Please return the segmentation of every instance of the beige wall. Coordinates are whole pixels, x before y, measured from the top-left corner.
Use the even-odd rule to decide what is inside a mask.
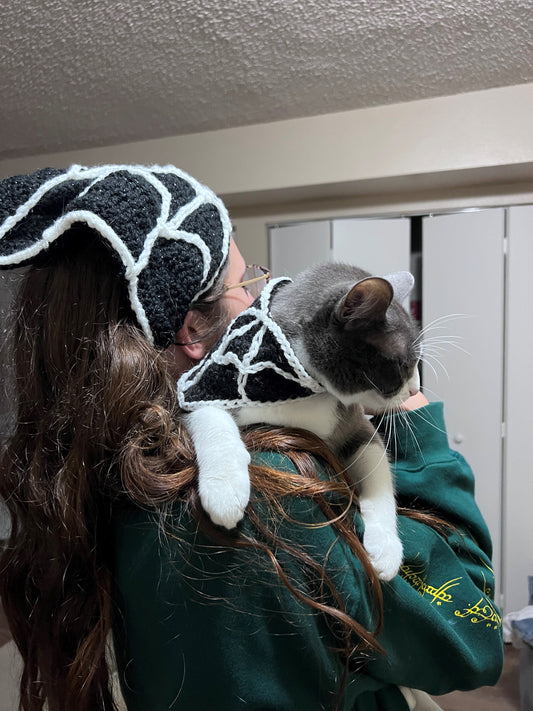
[[[0,176],[26,171],[47,164],[65,166],[75,162],[84,163],[107,162],[175,163],[235,202],[258,203],[271,193],[271,203],[283,198],[279,190],[294,196],[334,196],[353,192],[352,185],[368,194],[375,192],[372,181],[408,180],[410,184],[425,190],[429,186],[423,176],[433,174],[436,186],[449,174],[470,172],[470,185],[476,176],[485,180],[500,177],[525,179],[524,167],[533,165],[533,132],[530,125],[533,112],[533,83],[515,86],[313,117],[221,130],[129,144],[50,155],[0,161]]]
[[[533,202],[533,83],[326,115],[113,146],[0,161],[0,177],[30,171],[46,165],[65,167],[73,163],[90,164],[112,162],[155,164],[174,163],[210,186],[226,200],[238,233],[238,239],[249,261],[267,263],[266,224],[279,222],[339,216],[428,212],[465,207]]]

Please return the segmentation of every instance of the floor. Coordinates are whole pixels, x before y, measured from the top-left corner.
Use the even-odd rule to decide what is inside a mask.
[[[503,672],[497,685],[493,687],[485,687],[469,692],[455,692],[434,698],[444,711],[520,711],[519,672],[519,661],[520,651],[509,645],[505,645],[505,651]]]
[[[471,692],[454,692],[434,699],[444,711],[520,711],[519,680],[519,659],[520,653],[510,645],[506,645],[503,672],[497,685],[493,687],[484,687]],[[0,711],[16,711],[17,707],[16,698],[16,685],[15,680],[20,673],[20,660],[12,642],[0,607]]]
[[[16,652],[13,642],[8,642],[0,647],[0,711],[16,711],[18,708],[17,699],[18,701],[17,685],[15,681],[20,675],[21,669],[20,657]]]

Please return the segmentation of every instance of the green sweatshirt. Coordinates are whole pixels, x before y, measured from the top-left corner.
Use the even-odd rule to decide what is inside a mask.
[[[488,532],[474,500],[474,479],[464,459],[448,447],[440,402],[405,415],[393,416],[396,435],[393,454],[398,503],[434,512],[458,528],[446,539],[424,524],[400,516],[399,529],[404,548],[404,561],[399,575],[384,585],[384,626],[377,639],[387,652],[356,662],[348,675],[340,704],[338,697],[344,666],[334,648],[337,643],[325,618],[294,598],[282,583],[266,555],[251,549],[225,549],[207,540],[180,505],[168,513],[164,529],[153,515],[133,506],[117,512],[115,530],[115,576],[118,589],[114,633],[122,689],[129,711],[239,711],[310,711],[339,708],[345,711],[408,711],[408,706],[398,686],[413,687],[435,695],[495,683],[502,669],[501,615],[492,602],[493,578],[490,561],[491,545]],[[288,497],[282,502],[290,517],[280,525],[279,537],[304,544],[309,555],[319,562],[327,561],[327,571],[336,584],[349,614],[367,628],[373,630],[375,610],[361,564],[325,521],[322,511],[308,498]],[[276,551],[296,589],[316,592],[318,584],[312,570],[304,569],[281,549]],[[289,471],[293,464],[277,453],[256,454],[256,461]],[[244,519],[243,532],[250,531],[250,521]],[[358,533],[364,526],[357,518]]]

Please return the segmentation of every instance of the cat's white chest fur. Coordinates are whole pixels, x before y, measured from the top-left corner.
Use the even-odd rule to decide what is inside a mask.
[[[236,411],[234,416],[240,427],[261,423],[279,426],[304,428],[313,432],[326,441],[331,437],[336,425],[336,414],[337,404],[334,398],[327,392],[310,397],[277,404],[269,404],[261,405],[260,408],[252,406],[245,406]]]
[[[334,430],[336,403],[329,394],[325,393],[312,397],[281,404],[267,404],[260,407],[246,406],[231,413],[213,405],[206,405],[188,414],[185,419],[186,426],[192,438],[196,453],[199,471],[199,492],[203,507],[215,523],[229,529],[233,529],[242,518],[250,495],[250,486],[248,468],[250,457],[241,439],[238,426],[265,424],[309,429],[327,441]]]

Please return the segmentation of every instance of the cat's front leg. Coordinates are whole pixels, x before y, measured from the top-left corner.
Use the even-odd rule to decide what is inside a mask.
[[[380,579],[387,581],[392,579],[397,574],[403,558],[403,549],[397,530],[397,518],[392,476],[386,452],[380,440],[375,434],[373,439],[362,445],[357,451],[348,469],[353,481],[358,485],[360,496],[360,509],[365,526],[363,544]]]
[[[214,406],[206,405],[188,414],[185,418],[185,423],[193,442],[198,464],[198,483],[200,499],[203,507],[213,522],[228,529],[233,529],[242,518],[250,497],[250,483],[248,467],[250,462],[250,456],[241,439],[240,432],[232,416],[226,411]]]

